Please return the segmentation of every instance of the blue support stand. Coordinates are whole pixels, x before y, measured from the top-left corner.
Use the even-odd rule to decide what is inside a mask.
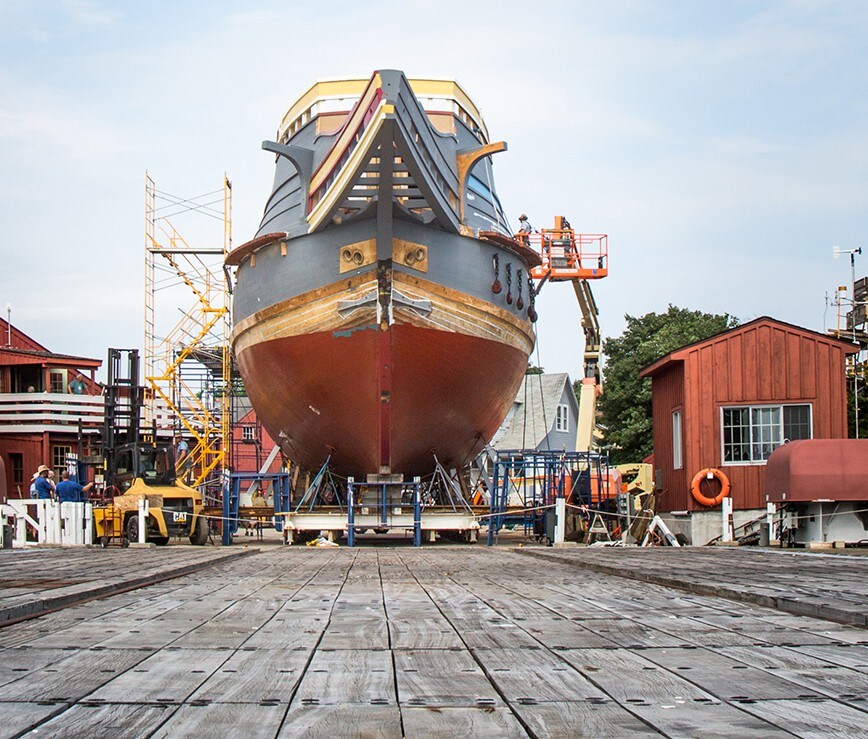
[[[239,504],[240,496],[240,479],[236,476],[230,476],[229,480],[224,487],[223,496],[223,510],[222,533],[221,541],[222,545],[227,546],[231,544],[233,536],[237,531],[238,525]]]

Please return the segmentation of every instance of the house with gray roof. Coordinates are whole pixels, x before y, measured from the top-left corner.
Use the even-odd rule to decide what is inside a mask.
[[[530,449],[545,451],[575,451],[577,430],[578,405],[569,376],[565,373],[525,375],[515,399],[503,423],[489,444],[497,450]]]

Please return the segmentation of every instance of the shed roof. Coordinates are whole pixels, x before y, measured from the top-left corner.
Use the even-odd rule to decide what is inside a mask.
[[[640,372],[640,377],[651,377],[673,364],[677,362],[683,362],[687,355],[688,351],[700,346],[713,343],[728,335],[735,335],[761,324],[776,325],[818,339],[822,339],[831,343],[837,343],[843,345],[847,354],[852,354],[859,351],[859,346],[848,341],[826,334],[781,321],[768,316],[762,316],[753,320],[709,337],[683,346],[669,353],[652,363],[644,367]]]
[[[492,441],[492,445],[502,449],[536,448],[554,427],[557,407],[563,396],[565,386],[570,387],[570,379],[567,373],[550,373],[552,374],[525,375],[520,386],[512,406],[504,422]],[[578,405],[574,393],[569,392],[573,413],[577,413]]]
[[[53,353],[47,350],[22,349],[6,347],[0,347],[0,366],[13,366],[31,364],[46,364],[67,366],[71,365],[77,368],[98,368],[103,364],[101,360],[77,356]]]

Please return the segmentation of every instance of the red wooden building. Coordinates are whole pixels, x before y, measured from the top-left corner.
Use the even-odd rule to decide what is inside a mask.
[[[90,454],[91,441],[98,437],[104,410],[100,386],[94,381],[94,374],[101,364],[100,360],[54,353],[4,320],[0,318],[0,455],[5,463],[6,486],[8,497],[27,497],[32,475],[41,463],[53,468],[58,481],[68,453]],[[85,394],[72,394],[69,385],[79,373],[84,376]]]
[[[734,510],[759,509],[766,507],[763,480],[766,460],[773,450],[785,441],[809,438],[847,438],[847,424],[845,363],[848,355],[857,352],[857,347],[845,341],[762,316],[750,322],[674,351],[642,370],[641,376],[651,378],[654,438],[654,463],[659,487],[663,490],[657,507],[663,512],[708,510],[694,500],[690,492],[691,479],[699,470],[709,467],[720,469],[730,480]]]
[[[244,396],[233,400],[233,412],[231,462],[232,471],[238,473],[255,473],[260,471],[274,448],[273,441],[258,419],[248,398]],[[274,473],[280,471],[283,457],[278,453],[265,472]]]

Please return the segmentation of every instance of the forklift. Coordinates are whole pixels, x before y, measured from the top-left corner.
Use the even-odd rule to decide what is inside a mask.
[[[138,384],[139,360],[138,350],[108,349],[108,381],[105,387],[105,423],[103,433],[104,492],[103,505],[94,505],[94,538],[104,544],[113,539],[133,544],[139,541],[139,505],[145,499],[148,506],[145,540],[160,545],[167,545],[171,537],[187,537],[192,545],[204,545],[209,537],[208,523],[204,515],[203,500],[200,493],[179,479],[172,442],[158,440],[156,424],[147,437],[140,432],[144,388]],[[126,374],[124,370],[124,354],[126,358]]]

